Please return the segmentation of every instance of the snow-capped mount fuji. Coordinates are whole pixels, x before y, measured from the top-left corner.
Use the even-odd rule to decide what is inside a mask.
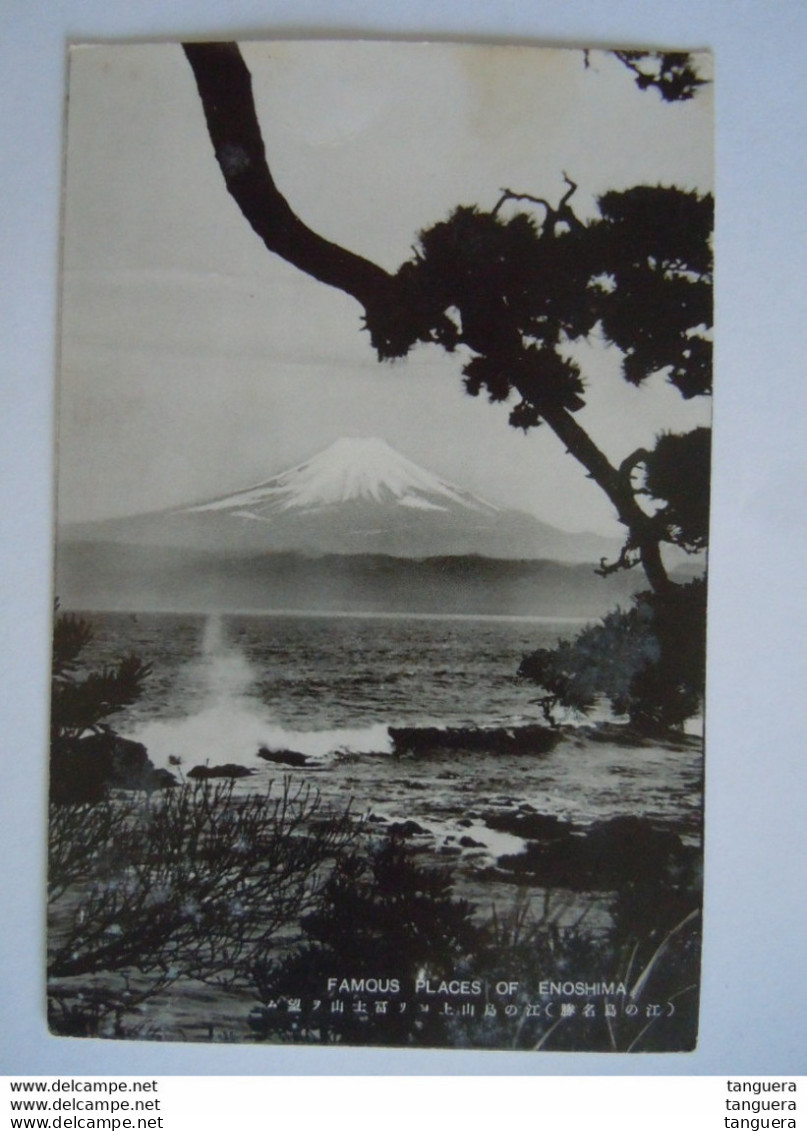
[[[342,438],[303,462],[246,489],[159,513],[74,525],[61,531],[64,541],[106,542],[155,547],[178,547],[230,556],[287,551],[310,554],[381,554],[402,558],[471,555],[503,559],[551,559],[564,562],[593,562],[614,552],[616,544],[594,535],[564,533],[523,512],[499,507],[415,464],[383,440],[374,438]]]
[[[332,507],[349,506],[356,503],[450,513],[458,508],[477,514],[493,516],[501,509],[418,466],[379,438],[341,438],[310,459],[253,487],[224,497],[183,509],[181,514],[227,512],[242,517],[265,521],[288,512],[317,512]]]

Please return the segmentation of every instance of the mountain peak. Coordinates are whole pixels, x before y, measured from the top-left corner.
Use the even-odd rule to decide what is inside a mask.
[[[251,487],[174,510],[73,527],[70,533],[71,540],[157,547],[180,547],[233,557],[286,551],[347,555],[372,553],[401,558],[476,555],[490,558],[592,561],[618,553],[620,544],[590,536],[564,534],[522,512],[500,508],[416,464],[378,437],[342,437],[305,461]]]
[[[459,507],[493,514],[497,508],[419,466],[378,437],[342,437],[306,461],[244,491],[192,507],[186,511],[236,510],[256,518],[263,518],[289,511],[309,511],[357,501],[381,504],[392,503],[413,509],[439,511]]]
[[[323,456],[328,453],[341,454],[348,458],[400,458],[398,453],[384,440],[378,437],[360,436],[353,437],[341,437],[334,441],[318,455]]]

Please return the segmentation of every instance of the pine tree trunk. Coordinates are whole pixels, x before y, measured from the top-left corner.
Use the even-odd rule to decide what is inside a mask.
[[[659,541],[651,528],[650,518],[639,506],[629,482],[625,480],[570,413],[563,408],[538,406],[542,417],[570,453],[586,470],[588,474],[604,492],[616,509],[619,520],[628,530],[639,549],[641,561],[649,583],[655,593],[667,592],[672,584],[662,560]]]

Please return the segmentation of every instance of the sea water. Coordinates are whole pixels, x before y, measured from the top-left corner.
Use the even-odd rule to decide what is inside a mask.
[[[120,656],[134,652],[153,669],[140,699],[115,719],[115,729],[144,741],[154,762],[164,765],[168,756],[239,760],[244,753],[252,756],[259,745],[291,747],[304,753],[323,754],[335,749],[382,752],[389,749],[388,726],[495,726],[541,721],[536,689],[516,677],[522,656],[580,628],[580,622],[514,618],[351,615],[234,615],[84,614],[93,626],[93,640],[83,657],[88,666],[113,664]]]
[[[516,677],[523,655],[576,633],[582,622],[513,618],[251,614],[91,614],[94,639],[81,657],[89,669],[107,665],[132,652],[153,667],[138,701],[108,720],[119,734],[144,744],[154,764],[184,775],[196,766],[242,765],[252,771],[243,788],[262,788],[282,773],[302,774],[331,802],[342,800],[392,819],[411,817],[456,836],[466,831],[457,823],[479,808],[526,804],[540,812],[583,823],[629,814],[647,816],[693,838],[699,837],[702,790],[702,754],[698,742],[629,744],[566,733],[551,752],[541,755],[474,754],[436,757],[413,764],[392,757],[388,726],[512,726],[543,721],[536,688]],[[302,772],[260,760],[259,748],[303,753],[311,759]],[[474,820],[473,837],[490,841],[491,832]]]

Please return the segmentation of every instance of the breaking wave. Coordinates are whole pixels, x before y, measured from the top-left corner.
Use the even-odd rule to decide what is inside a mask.
[[[207,618],[202,635],[200,653],[185,665],[177,684],[193,689],[194,708],[187,713],[136,723],[126,731],[127,736],[145,745],[154,764],[161,767],[232,763],[254,766],[258,749],[263,746],[271,750],[293,750],[313,757],[324,758],[339,751],[389,753],[391,745],[386,726],[379,724],[363,727],[300,731],[286,728],[276,721],[268,707],[253,693],[261,674],[247,656],[227,639],[222,616],[212,615]]]

